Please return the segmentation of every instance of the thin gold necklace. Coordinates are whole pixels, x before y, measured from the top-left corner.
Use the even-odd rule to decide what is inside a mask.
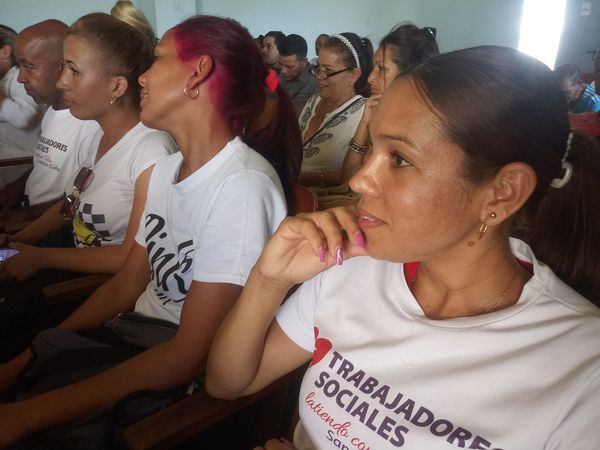
[[[496,310],[506,296],[508,292],[512,286],[514,281],[518,277],[519,273],[518,270],[510,281],[508,285],[504,291],[500,294],[495,302],[491,305],[485,308],[478,311],[471,315],[487,314],[492,312]],[[410,286],[410,290],[414,292],[414,286],[416,282],[418,274],[418,269],[413,279]]]

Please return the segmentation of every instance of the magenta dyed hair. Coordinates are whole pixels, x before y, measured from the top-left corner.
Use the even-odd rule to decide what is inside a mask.
[[[300,170],[302,157],[302,139],[293,105],[285,89],[280,84],[276,91],[267,93],[264,80],[268,72],[256,43],[248,31],[236,21],[228,18],[201,15],[190,18],[174,27],[174,39],[178,57],[185,62],[206,54],[212,58],[214,67],[207,80],[212,104],[230,126],[231,131],[272,164],[278,174],[287,197],[291,198],[292,186]],[[267,97],[277,103],[265,126],[256,126],[269,111],[265,106]]]
[[[184,62],[203,55],[209,55],[214,61],[214,70],[207,81],[210,85],[211,101],[215,107],[229,123],[233,132],[241,136],[252,120],[259,115],[265,105],[264,79],[268,73],[257,46],[247,29],[232,19],[201,15],[190,18],[174,27],[175,44],[179,58]]]

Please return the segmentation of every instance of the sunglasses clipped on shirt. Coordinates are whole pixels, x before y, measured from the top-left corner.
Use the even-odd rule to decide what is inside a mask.
[[[68,195],[64,198],[60,213],[65,220],[72,220],[74,217],[80,203],[80,194],[89,187],[94,177],[94,173],[92,169],[86,167],[82,167],[74,180],[72,193]]]

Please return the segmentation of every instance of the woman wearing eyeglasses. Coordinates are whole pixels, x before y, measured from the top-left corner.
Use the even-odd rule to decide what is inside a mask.
[[[138,76],[152,64],[153,45],[143,34],[127,24],[106,14],[89,14],[72,24],[64,43],[64,69],[58,83],[63,93],[63,100],[78,119],[98,121],[100,129],[91,142],[87,162],[65,188],[66,198],[52,207],[36,221],[13,236],[6,237],[19,253],[0,265],[0,278],[5,282],[2,288],[5,301],[0,303],[1,331],[16,348],[6,352],[18,351],[20,345],[27,343],[29,337],[24,330],[34,330],[45,325],[44,303],[39,293],[44,285],[71,277],[77,272],[98,273],[115,273],[122,264],[133,242],[145,201],[148,182],[152,166],[161,158],[175,150],[175,143],[166,133],[148,128],[140,122],[139,91]],[[76,248],[48,248],[31,246],[49,233],[65,226],[71,226]],[[44,271],[29,283],[5,284],[11,280],[24,281],[43,269],[57,269],[61,271]],[[16,339],[16,335],[22,336],[23,343]],[[0,357],[6,358],[5,352],[0,352]]]
[[[318,65],[312,68],[316,77],[319,88],[319,95],[309,98],[300,115],[299,122],[303,138],[303,159],[301,172],[298,181],[305,186],[325,186],[338,185],[341,181],[341,168],[349,143],[361,118],[365,102],[370,93],[367,77],[372,68],[372,45],[368,39],[359,37],[353,33],[331,35],[319,52]]]

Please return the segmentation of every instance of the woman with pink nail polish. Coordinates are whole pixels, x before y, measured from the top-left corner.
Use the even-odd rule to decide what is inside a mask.
[[[513,49],[488,46],[439,55],[400,75],[385,91],[368,127],[371,144],[363,165],[350,181],[351,189],[362,194],[356,210],[334,209],[285,220],[266,246],[241,295],[213,341],[207,369],[207,390],[213,395],[230,398],[255,392],[280,376],[310,361],[299,395],[300,420],[293,439],[296,449],[592,449],[600,442],[600,331],[600,311],[592,302],[600,303],[600,189],[600,150],[589,136],[569,130],[566,102],[551,70],[540,62]],[[287,290],[296,283],[304,284],[279,308]]]

